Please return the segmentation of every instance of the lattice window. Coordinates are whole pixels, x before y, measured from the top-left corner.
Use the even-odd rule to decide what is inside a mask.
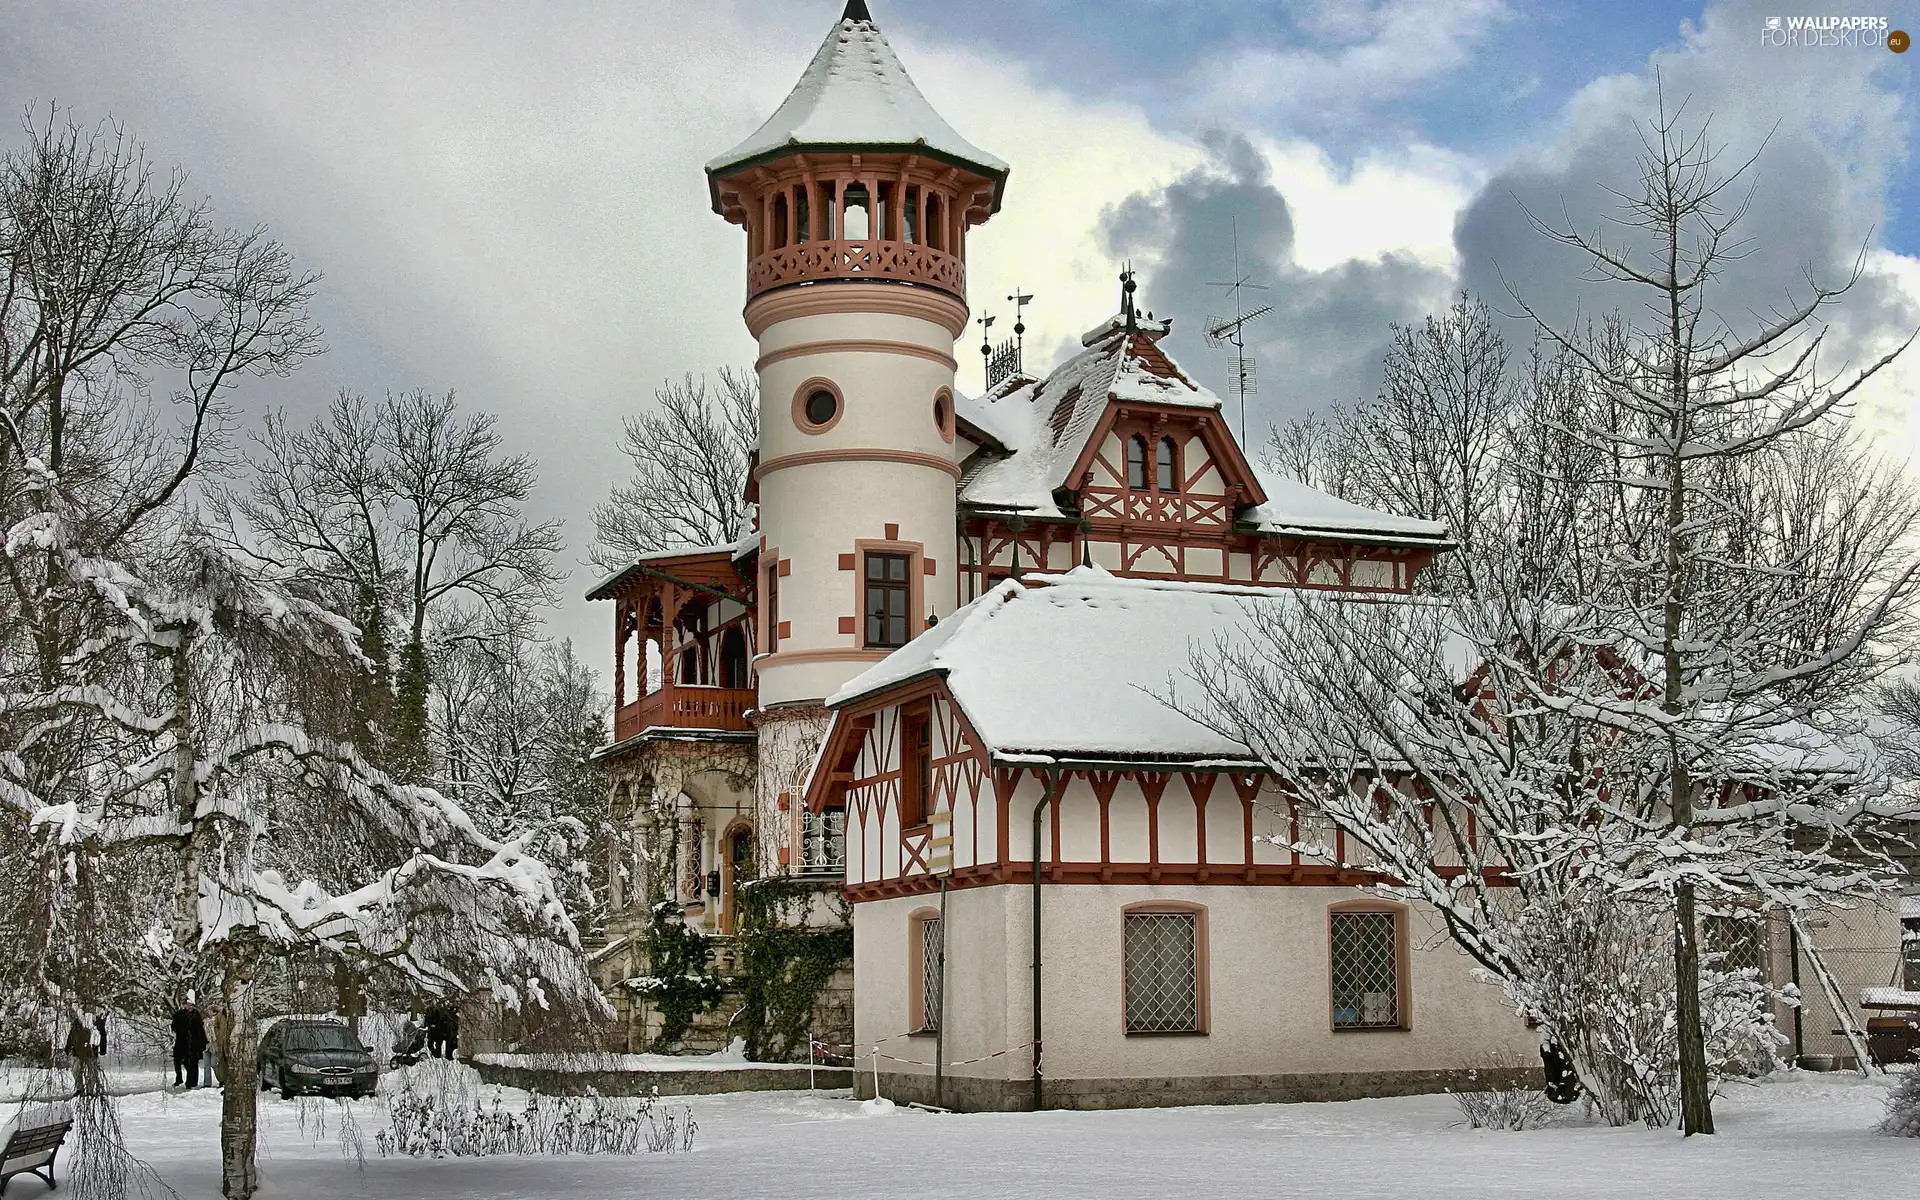
[[[810,811],[802,813],[802,864],[804,870],[812,872],[843,871],[845,866],[845,809],[835,808],[816,813]]]
[[[920,1030],[926,1032],[937,1031],[939,1027],[941,1003],[941,960],[944,952],[943,933],[943,922],[937,917],[920,921]]]
[[[1399,1001],[1398,922],[1397,914],[1381,912],[1333,913],[1331,928],[1331,967],[1333,1023],[1336,1028],[1395,1028],[1402,1024]]]
[[[1198,940],[1198,917],[1190,913],[1129,913],[1124,916],[1125,1023],[1127,1033],[1198,1032],[1200,1027]]]

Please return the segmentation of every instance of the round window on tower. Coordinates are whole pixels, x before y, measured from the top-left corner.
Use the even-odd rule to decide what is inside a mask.
[[[836,424],[844,409],[844,399],[840,390],[832,381],[822,378],[806,380],[795,392],[793,404],[793,420],[797,427],[810,434],[822,433]]]
[[[934,396],[933,413],[936,425],[942,439],[947,442],[953,442],[955,435],[955,420],[952,394],[948,389],[942,388]]]

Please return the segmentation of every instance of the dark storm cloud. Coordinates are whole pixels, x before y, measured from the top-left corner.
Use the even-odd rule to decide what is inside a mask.
[[[1623,209],[1609,188],[1636,194],[1642,139],[1664,102],[1688,132],[1708,123],[1708,138],[1722,148],[1718,168],[1729,173],[1758,153],[1749,178],[1726,194],[1725,209],[1749,205],[1739,228],[1743,258],[1730,262],[1714,291],[1716,312],[1738,329],[1808,293],[1808,276],[1830,286],[1844,282],[1884,213],[1885,190],[1905,152],[1899,97],[1885,69],[1895,55],[1832,47],[1800,51],[1760,46],[1761,9],[1742,4],[1715,7],[1679,49],[1656,54],[1647,73],[1595,82],[1571,105],[1557,146],[1495,174],[1456,221],[1456,241],[1465,287],[1512,311],[1509,288],[1555,322],[1618,308],[1638,318],[1646,290],[1592,282],[1577,252],[1556,244],[1530,227],[1529,211],[1553,226],[1595,233],[1649,262],[1652,248],[1637,233],[1614,222]],[[1859,360],[1893,329],[1911,329],[1917,318],[1912,299],[1887,276],[1869,270],[1827,318],[1835,330],[1828,346]],[[1822,367],[1838,367],[1838,355],[1828,354]]]
[[[1275,310],[1249,328],[1248,344],[1258,363],[1258,392],[1249,403],[1249,434],[1258,443],[1271,423],[1310,409],[1375,393],[1382,355],[1393,324],[1419,318],[1447,290],[1448,275],[1410,257],[1391,253],[1378,260],[1352,260],[1325,271],[1304,270],[1295,260],[1295,225],[1284,195],[1264,159],[1245,137],[1216,133],[1205,139],[1210,161],[1160,190],[1136,194],[1103,215],[1102,234],[1112,255],[1154,265],[1141,272],[1143,307],[1177,317],[1169,348],[1234,408],[1225,387],[1224,352],[1207,348],[1201,336],[1202,315],[1232,311],[1232,304],[1214,284],[1231,276],[1234,229],[1237,222],[1242,272],[1269,287],[1248,304],[1271,303]]]

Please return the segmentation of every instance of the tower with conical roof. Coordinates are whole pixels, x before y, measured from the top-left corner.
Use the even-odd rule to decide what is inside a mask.
[[[714,210],[747,233],[746,324],[757,340],[761,409],[757,484],[761,526],[758,670],[763,760],[770,749],[767,725],[783,709],[812,710],[850,677],[912,638],[956,604],[954,346],[967,327],[965,233],[998,210],[1009,168],[959,135],[923,98],[861,0],[851,0],[786,99],[754,134],[706,164]]]

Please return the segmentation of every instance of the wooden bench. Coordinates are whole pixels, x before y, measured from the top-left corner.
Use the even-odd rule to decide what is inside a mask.
[[[57,1187],[53,1172],[55,1160],[72,1125],[71,1113],[63,1104],[27,1110],[21,1114],[0,1149],[0,1192],[4,1192],[8,1182],[16,1176],[29,1174],[44,1179],[50,1191]]]

